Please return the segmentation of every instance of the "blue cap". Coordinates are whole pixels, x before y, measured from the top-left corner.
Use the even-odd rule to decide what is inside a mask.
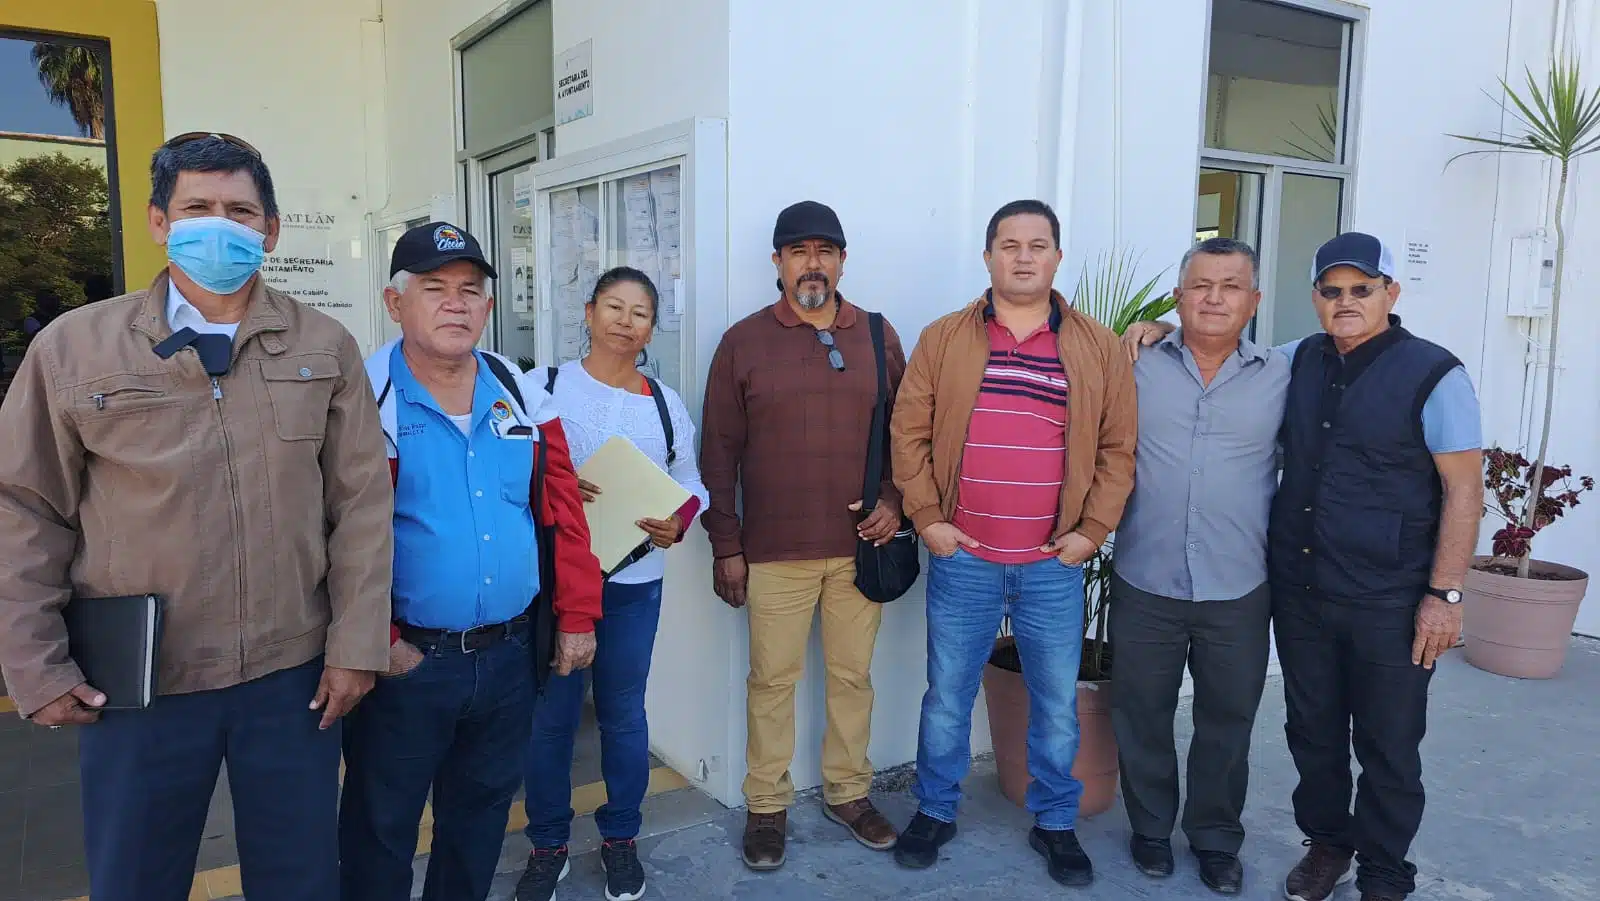
[[[1387,276],[1392,279],[1396,277],[1394,258],[1389,248],[1380,239],[1368,234],[1356,232],[1348,232],[1336,236],[1325,243],[1316,252],[1312,269],[1312,282],[1317,282],[1329,269],[1339,266],[1353,266],[1371,277]]]

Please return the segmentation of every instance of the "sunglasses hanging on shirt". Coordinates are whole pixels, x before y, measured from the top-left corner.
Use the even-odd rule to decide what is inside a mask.
[[[816,333],[819,341],[828,351],[827,356],[829,363],[834,370],[841,372],[845,370],[844,360],[836,345],[835,339],[831,331],[817,328]]]

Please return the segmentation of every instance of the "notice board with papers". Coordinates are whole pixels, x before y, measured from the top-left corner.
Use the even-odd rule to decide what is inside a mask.
[[[724,120],[697,119],[538,164],[533,170],[536,252],[535,269],[543,273],[537,286],[541,328],[540,366],[552,366],[583,357],[589,346],[584,310],[602,273],[619,265],[643,271],[655,285],[659,299],[657,324],[640,369],[681,393],[691,410],[697,410],[704,373],[726,312],[726,132]],[[695,318],[696,304],[714,303],[717,316]],[[717,327],[708,344],[698,325]]]

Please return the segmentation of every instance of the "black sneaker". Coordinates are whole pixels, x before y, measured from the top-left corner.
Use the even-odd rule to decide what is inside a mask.
[[[515,901],[549,901],[554,895],[557,884],[568,875],[570,868],[567,846],[551,849],[534,849],[530,854],[526,869],[516,885]]]
[[[644,870],[638,858],[635,841],[631,839],[605,840],[600,849],[602,866],[606,874],[605,896],[610,901],[636,901],[644,895],[646,884]]]
[[[1091,861],[1080,845],[1074,831],[1047,831],[1036,826],[1029,832],[1029,845],[1046,859],[1051,878],[1060,884],[1072,887],[1088,886],[1093,880],[1093,870]]]
[[[918,811],[898,838],[894,850],[895,861],[902,866],[915,869],[927,869],[937,862],[939,849],[956,836],[957,828],[954,823],[945,823]]]
[[[1175,869],[1175,864],[1170,839],[1152,838],[1135,833],[1130,836],[1130,852],[1137,869],[1146,876],[1162,878],[1172,875]]]

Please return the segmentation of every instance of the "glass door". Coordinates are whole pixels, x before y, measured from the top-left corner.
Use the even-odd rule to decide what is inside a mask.
[[[530,171],[539,158],[536,140],[486,160],[483,166],[488,178],[488,195],[491,226],[490,253],[499,276],[494,294],[495,304],[491,333],[492,348],[510,359],[524,370],[535,368],[538,357],[537,304],[534,243],[533,184]]]

